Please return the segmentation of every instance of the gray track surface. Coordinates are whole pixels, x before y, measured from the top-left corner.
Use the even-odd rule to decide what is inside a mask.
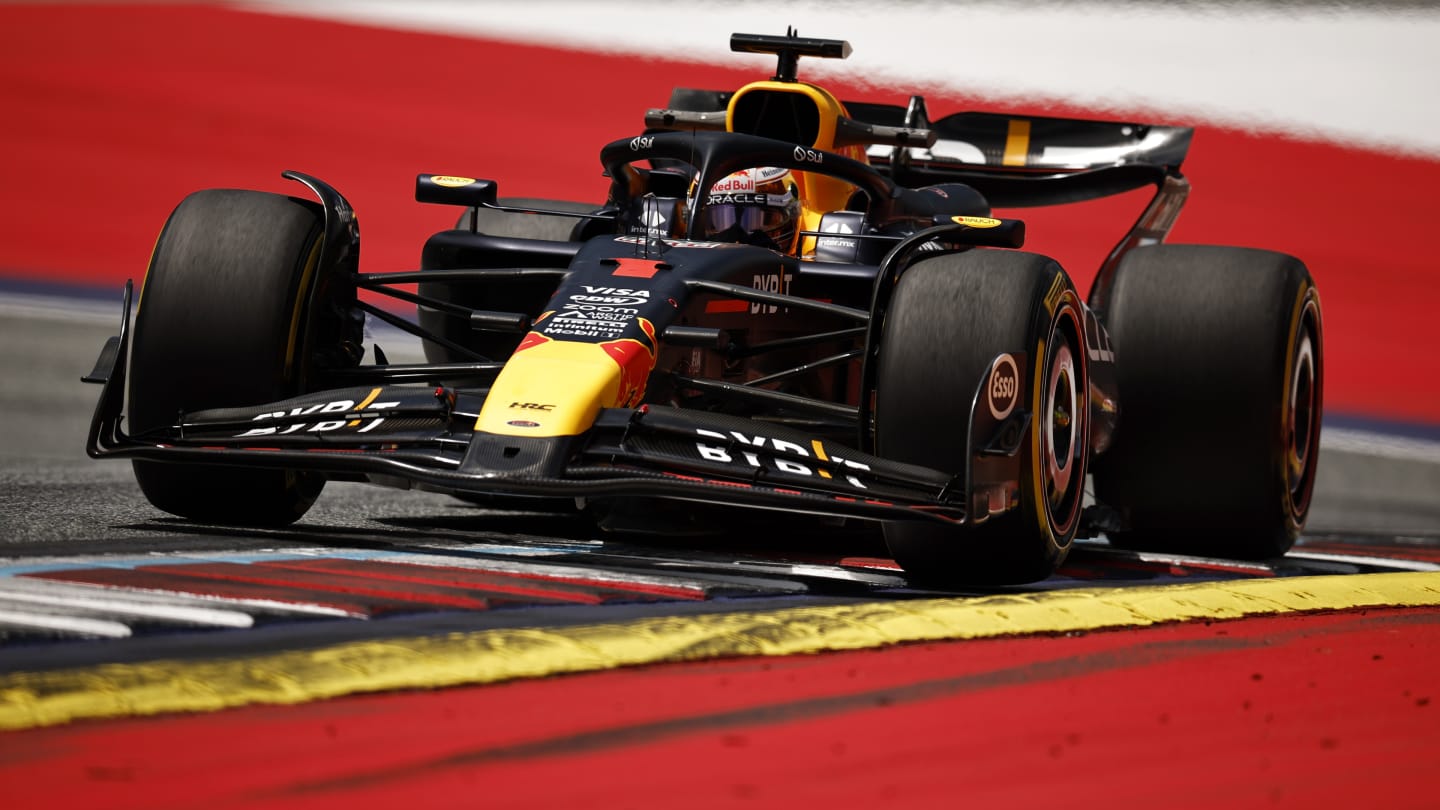
[[[82,384],[105,338],[117,331],[119,306],[38,307],[16,296],[2,296],[0,304],[0,534],[0,567],[48,560],[186,552],[197,555],[309,549],[320,553],[377,550],[385,553],[470,554],[483,561],[530,547],[549,550],[535,560],[585,567],[607,576],[670,576],[704,584],[707,602],[658,602],[614,609],[517,607],[465,616],[453,613],[380,622],[323,622],[298,643],[316,643],[353,633],[416,632],[533,622],[547,624],[610,620],[627,615],[760,608],[798,600],[810,603],[918,596],[895,571],[837,566],[840,557],[884,556],[871,539],[822,535],[804,542],[780,527],[733,542],[630,544],[601,538],[584,520],[557,515],[518,515],[481,509],[446,496],[353,484],[331,484],[300,525],[280,531],[245,531],[193,525],[155,510],[142,497],[126,462],[90,460],[83,451],[85,436],[99,388]],[[1389,553],[1434,570],[1440,536],[1440,443],[1336,430],[1337,440],[1324,442],[1315,505],[1306,538],[1273,574],[1352,573],[1376,568],[1341,564],[1323,555]],[[1157,584],[1155,575],[1126,577],[1129,567],[1101,542],[1078,547],[1071,563],[1112,585]],[[253,630],[241,636],[131,639],[125,648],[142,657],[148,643],[192,653],[219,643],[235,647],[297,643],[294,634],[265,641],[265,632]],[[6,634],[0,631],[0,670],[87,658],[100,647],[43,650],[27,643],[5,655]],[[1084,578],[1049,582],[1038,587],[1074,587]],[[394,360],[414,349],[386,346]],[[1209,575],[1204,564],[1182,576]],[[1113,577],[1104,568],[1120,562]]]
[[[79,381],[91,368],[104,339],[117,331],[118,304],[110,318],[92,308],[74,312],[6,306],[0,313],[0,471],[0,555],[56,554],[77,544],[104,543],[114,552],[121,543],[138,551],[174,535],[174,522],[148,505],[140,494],[126,462],[92,462],[83,451],[84,437],[99,389]],[[1362,442],[1347,434],[1343,450],[1326,441],[1309,529],[1312,534],[1356,532],[1440,537],[1440,452],[1432,443],[1379,441],[1370,449],[1355,447]],[[364,486],[331,485],[304,522],[305,526],[351,528],[378,517],[393,520],[472,513],[470,509],[445,496]]]

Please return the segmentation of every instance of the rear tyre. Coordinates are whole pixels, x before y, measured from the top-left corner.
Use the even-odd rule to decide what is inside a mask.
[[[881,457],[962,473],[970,453],[967,423],[976,392],[990,378],[992,363],[1000,353],[1027,353],[1018,373],[1024,375],[1027,398],[1014,405],[1032,413],[1031,423],[1020,444],[1020,505],[977,525],[957,527],[917,522],[893,522],[884,524],[886,546],[912,579],[990,585],[1030,582],[1049,577],[1067,553],[1078,525],[1088,457],[1087,371],[1081,333],[1081,305],[1070,280],[1052,259],[1028,253],[976,250],[922,260],[901,276],[886,319],[878,364],[875,414],[877,446]]]
[[[180,413],[215,407],[236,407],[285,399],[303,391],[312,334],[308,316],[323,236],[323,216],[314,204],[283,196],[252,191],[219,189],[194,192],[175,209],[156,243],[139,302],[130,365],[130,431],[135,434],[172,425]],[[135,461],[132,466],[143,493],[156,508],[196,521],[255,526],[286,525],[303,516],[323,488],[324,478],[310,472]]]
[[[1323,382],[1322,328],[1318,295],[1308,269],[1294,257],[1265,251],[1228,247],[1168,245],[1137,249],[1128,254],[1117,269],[1105,319],[1116,358],[1122,416],[1113,446],[1095,465],[1096,499],[1120,511],[1129,530],[1110,534],[1111,543],[1130,548],[1261,560],[1284,555],[1299,535],[1308,514],[1318,458]]]

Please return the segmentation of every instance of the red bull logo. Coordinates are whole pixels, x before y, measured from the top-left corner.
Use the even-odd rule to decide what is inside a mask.
[[[655,327],[652,322],[644,318],[636,318],[643,338],[626,338],[598,343],[608,356],[618,364],[621,370],[620,383],[616,397],[615,407],[634,407],[640,403],[644,395],[649,376],[655,367],[657,346]]]

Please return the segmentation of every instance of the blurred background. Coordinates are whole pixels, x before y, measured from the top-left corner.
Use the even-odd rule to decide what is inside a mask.
[[[1440,184],[1439,10],[1426,3],[738,3],[354,1],[277,0],[227,3],[4,3],[0,14],[0,292],[13,308],[35,296],[115,303],[125,278],[142,279],[151,246],[170,209],[188,192],[209,186],[304,192],[278,176],[287,168],[315,174],[345,192],[359,212],[364,234],[363,271],[413,269],[425,236],[454,222],[453,210],[413,202],[414,174],[436,172],[494,178],[504,194],[598,201],[605,188],[596,156],[602,143],[639,132],[645,108],[664,104],[674,86],[730,89],[773,70],[770,57],[728,53],[732,30],[850,39],[855,54],[844,63],[806,61],[800,75],[827,83],[844,99],[904,103],[911,93],[925,94],[933,118],[966,108],[1084,116],[1199,127],[1185,170],[1194,190],[1171,241],[1224,243],[1285,250],[1310,264],[1325,303],[1328,416],[1440,439],[1440,361],[1433,350],[1432,288],[1440,265],[1430,246]],[[1057,211],[1027,212],[1031,249],[1055,255],[1083,285],[1144,202],[1141,194]],[[0,328],[11,344],[19,322],[0,311]],[[24,381],[0,379],[0,392]]]

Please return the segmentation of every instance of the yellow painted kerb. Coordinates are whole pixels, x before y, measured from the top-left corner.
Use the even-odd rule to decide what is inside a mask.
[[[1147,626],[1167,622],[1359,608],[1440,606],[1440,573],[1397,573],[1346,576],[1264,579],[1140,588],[1071,590],[974,598],[898,601],[687,617],[658,617],[616,624],[540,629],[502,629],[437,636],[339,644],[315,650],[284,652],[238,660],[148,662],[0,676],[0,729],[25,729],[77,720],[213,710],[256,703],[293,704],[359,693],[493,683],[513,679],[602,670],[624,666],[736,656],[781,655],[872,648],[903,642],[955,640]]]

